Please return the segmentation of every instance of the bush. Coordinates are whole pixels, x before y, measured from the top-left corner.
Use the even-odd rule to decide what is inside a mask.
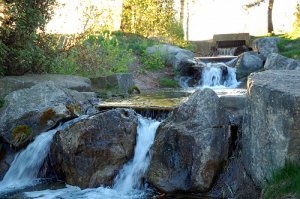
[[[123,73],[128,71],[128,66],[135,60],[131,52],[119,45],[119,41],[108,32],[104,32],[104,33],[97,36],[90,36],[80,44],[76,45],[66,52],[60,54],[55,61],[56,66],[53,70],[54,72],[59,73],[74,75],[80,75],[90,77],[105,76],[110,75],[114,73]]]
[[[152,54],[148,54],[145,52],[141,55],[140,60],[141,58],[142,68],[141,68],[142,70],[157,71],[163,69],[165,66],[164,62],[160,53]]]
[[[50,18],[55,4],[55,0],[36,1],[34,0],[24,0],[20,1],[16,0],[12,0],[8,1],[0,1],[0,8],[2,12],[0,32],[0,73],[11,75],[20,75],[28,72],[39,73],[49,70],[51,61],[50,54],[43,48],[46,43],[43,42],[40,35],[43,33],[45,25]],[[36,34],[38,30],[41,34]]]
[[[296,196],[298,199],[300,196],[300,166],[289,162],[287,163],[286,163],[284,167],[274,172],[274,173],[271,179],[266,185],[263,190],[263,199],[267,199],[280,198],[287,195]]]

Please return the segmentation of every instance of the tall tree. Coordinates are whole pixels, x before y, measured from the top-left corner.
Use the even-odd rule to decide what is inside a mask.
[[[168,36],[169,30],[175,22],[174,0],[124,0],[123,4],[122,13],[121,26],[121,30],[128,32],[142,35],[146,37],[153,36]]]
[[[272,17],[274,2],[274,0],[268,0],[268,15],[267,13],[268,19],[267,25],[268,29],[268,33],[270,34],[274,34],[273,20]],[[245,5],[246,9],[247,9],[261,5],[261,3],[263,3],[267,0],[256,0],[253,2],[249,3]]]

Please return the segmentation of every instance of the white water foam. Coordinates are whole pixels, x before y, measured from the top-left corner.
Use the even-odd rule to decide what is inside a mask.
[[[23,188],[28,186],[32,186],[39,183],[37,176],[40,169],[50,149],[50,145],[53,137],[56,132],[64,129],[74,123],[82,119],[87,118],[87,116],[81,116],[77,118],[63,124],[57,127],[57,128],[41,134],[30,144],[29,144],[27,148],[16,155],[13,162],[12,162],[11,166],[0,183],[0,192],[4,192]]]
[[[141,181],[149,165],[151,157],[149,151],[154,141],[156,131],[160,123],[158,121],[150,119],[146,119],[140,116],[139,117],[139,122],[137,132],[137,141],[134,155],[133,160],[127,163],[120,172],[115,181],[113,188],[105,187],[93,188],[81,190],[79,187],[71,186],[67,185],[66,188],[53,190],[46,190],[30,192],[26,192],[24,196],[31,198],[47,199],[62,198],[67,199],[80,198],[97,199],[101,198],[110,199],[136,199],[145,198],[148,194],[148,190]],[[41,134],[36,140],[42,136]],[[48,144],[50,146],[51,140]]]
[[[159,126],[160,122],[142,118],[143,117],[139,117],[139,123],[138,130],[137,143],[135,148],[135,152],[133,160],[125,165],[118,176],[116,177],[114,186],[113,188],[123,193],[129,193],[136,189],[142,189],[141,177],[143,177],[149,165],[150,161],[150,156],[149,151],[154,141],[156,130]]]
[[[200,76],[201,76],[200,80],[197,85],[196,85],[191,89],[207,88],[218,89],[231,88],[235,88],[241,83],[237,81],[236,76],[236,69],[231,67],[230,67],[224,63],[207,63],[203,68],[201,73]],[[185,89],[190,89],[192,88],[188,86],[188,82],[193,78],[191,77],[181,77],[180,80],[180,86]]]

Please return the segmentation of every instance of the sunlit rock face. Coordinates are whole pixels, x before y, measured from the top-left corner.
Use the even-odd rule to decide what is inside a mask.
[[[264,66],[265,69],[272,70],[300,70],[300,61],[286,57],[276,53],[271,53],[267,58],[266,62]]]
[[[262,38],[256,39],[253,41],[253,45],[254,49],[258,51],[262,56],[264,60],[272,53],[278,53],[279,51],[277,46],[281,39],[277,37],[265,37],[267,38]]]
[[[238,80],[244,78],[245,78],[253,72],[260,70],[262,67],[263,69],[263,58],[256,52],[246,52],[239,56],[236,66],[235,65],[237,78]]]
[[[172,116],[163,122],[159,128],[154,142],[153,151],[153,157],[151,161],[147,177],[150,183],[160,190],[167,192],[186,191],[190,192],[197,191],[207,191],[211,186],[215,178],[219,172],[222,166],[222,162],[227,159],[228,151],[229,136],[227,128],[228,121],[225,118],[223,109],[219,106],[219,99],[215,92],[209,89],[195,92],[188,101],[179,106],[179,108],[173,112]]]
[[[131,159],[133,155],[135,145],[138,119],[136,114],[133,110],[123,109],[115,109],[102,113],[98,114],[86,120],[83,120],[63,131],[58,132],[54,137],[50,153],[50,158],[55,172],[59,178],[69,184],[78,186],[82,188],[93,187],[97,187],[103,185],[111,186],[114,178],[125,163]]]
[[[6,76],[0,79],[0,98],[3,98],[10,93],[14,91],[26,88],[29,88],[39,83],[50,81],[55,82],[53,83],[59,87],[78,91],[81,92],[89,92],[92,90],[91,86],[91,82],[88,78],[76,76],[69,75],[51,74],[25,74],[27,75],[17,76]]]
[[[193,60],[194,56],[193,52],[190,51],[185,49],[179,48],[180,47],[164,44],[160,45],[157,45],[149,47],[146,50],[148,54],[157,54],[161,55],[166,64],[172,66],[176,71],[183,72],[185,69],[185,67],[193,66],[197,63]]]
[[[258,185],[262,186],[266,179],[270,178],[274,170],[283,166],[286,160],[299,162],[300,146],[300,73],[296,71],[288,70],[270,70],[259,73],[253,73],[248,80],[248,96],[243,125],[242,138],[243,151],[242,158],[247,171]]]
[[[37,135],[50,129],[57,125],[60,120],[72,118],[84,112],[92,105],[83,103],[94,97],[96,97],[94,93],[87,94],[59,87],[58,85],[51,81],[47,81],[35,85],[30,88],[23,89],[15,91],[6,96],[5,99],[4,105],[0,110],[0,134],[4,141],[16,147],[23,147]]]

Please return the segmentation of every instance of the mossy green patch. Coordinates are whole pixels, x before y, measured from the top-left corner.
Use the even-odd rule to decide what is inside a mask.
[[[278,45],[279,53],[287,57],[300,60],[300,38],[292,38],[288,36],[284,35],[281,36],[282,39],[280,43]]]
[[[43,112],[40,118],[40,124],[44,125],[47,124],[48,121],[52,119],[56,116],[56,112],[52,109],[51,108],[49,109],[48,110]]]
[[[139,88],[137,87],[139,86],[134,85],[136,86],[132,86],[132,87],[128,89],[128,94],[130,94],[130,95],[135,93],[140,94],[141,92]]]
[[[271,179],[265,186],[263,190],[263,199],[267,199],[280,198],[284,196],[294,196],[299,199],[300,195],[300,165],[295,164],[290,162],[287,162],[284,167],[274,172],[274,173]]]
[[[160,85],[164,87],[168,87],[175,88],[179,87],[178,82],[175,80],[168,78],[161,78],[159,81]]]
[[[19,125],[15,127],[12,131],[12,135],[13,139],[16,143],[20,143],[24,141],[31,135],[32,131],[30,127],[26,125]]]
[[[80,115],[81,109],[80,105],[76,104],[68,104],[67,106],[66,104],[66,108],[68,109],[70,115],[72,116],[76,116]]]

